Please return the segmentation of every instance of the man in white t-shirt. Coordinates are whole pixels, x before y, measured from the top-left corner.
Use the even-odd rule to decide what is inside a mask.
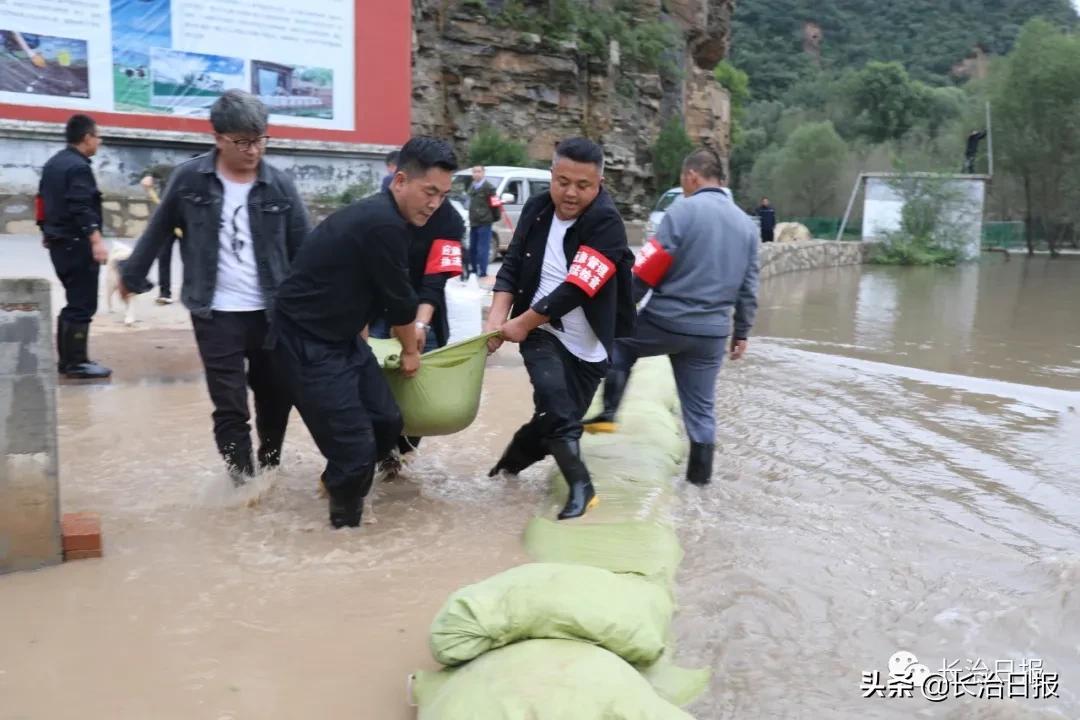
[[[172,240],[174,228],[181,229],[180,246],[184,266],[183,303],[189,309],[212,403],[215,441],[235,484],[243,484],[254,472],[247,387],[254,393],[256,431],[259,439],[258,464],[265,468],[278,466],[291,403],[269,342],[269,319],[276,293],[309,229],[305,208],[290,178],[263,160],[267,139],[267,108],[255,96],[231,89],[215,102],[210,113],[216,149],[179,165],[172,173],[165,195],[122,272],[125,291],[145,292],[152,287],[145,275],[163,245]]]
[[[490,474],[517,473],[551,453],[569,485],[569,496],[558,519],[578,518],[597,502],[595,490],[580,451],[582,417],[609,365],[615,338],[632,334],[635,314],[631,292],[633,256],[627,245],[625,227],[610,195],[603,188],[603,151],[596,143],[580,137],[558,143],[553,161],[551,191],[529,199],[523,209],[509,249],[497,277],[486,330],[500,334],[488,344],[494,352],[504,340],[518,343],[534,389],[534,416],[518,431]]]

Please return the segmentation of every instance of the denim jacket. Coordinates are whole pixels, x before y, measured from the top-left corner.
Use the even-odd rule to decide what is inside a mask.
[[[219,236],[224,189],[216,174],[217,150],[182,163],[173,171],[161,202],[124,267],[122,275],[125,286],[133,292],[142,293],[154,287],[146,278],[150,267],[177,228],[181,230],[180,248],[183,265],[182,303],[195,316],[209,319],[216,286],[220,243]],[[310,229],[305,207],[291,179],[263,160],[259,165],[256,181],[248,196],[249,219],[258,275],[268,313],[272,310],[275,292],[288,273],[291,262]]]

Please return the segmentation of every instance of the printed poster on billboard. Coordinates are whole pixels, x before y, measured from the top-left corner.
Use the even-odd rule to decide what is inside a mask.
[[[230,3],[193,0],[0,0],[0,103],[177,117],[205,117],[214,100],[227,89],[238,88],[257,94],[270,109],[274,124],[330,130],[354,130],[355,53],[353,0],[252,0]]]

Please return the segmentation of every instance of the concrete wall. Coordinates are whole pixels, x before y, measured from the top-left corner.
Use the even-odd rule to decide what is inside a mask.
[[[94,160],[94,170],[106,203],[106,229],[112,234],[123,237],[138,236],[149,213],[144,192],[138,183],[146,169],[158,165],[175,165],[209,149],[212,143],[210,135],[154,132],[102,127],[103,146]],[[33,196],[37,190],[41,168],[50,157],[65,146],[60,125],[0,120],[0,233],[32,234],[38,231],[33,222]],[[266,153],[269,161],[292,177],[302,195],[309,198],[339,193],[351,185],[362,183],[376,184],[385,172],[383,159],[390,148],[383,146],[307,141],[272,141]]]
[[[0,573],[35,568],[58,563],[62,560],[59,515],[58,462],[56,424],[56,371],[53,353],[53,324],[50,300],[50,284],[46,279],[0,279]]]
[[[867,245],[860,242],[831,241],[814,240],[810,241],[765,243],[761,247],[759,261],[761,279],[790,272],[848,265],[862,264],[866,260]]]

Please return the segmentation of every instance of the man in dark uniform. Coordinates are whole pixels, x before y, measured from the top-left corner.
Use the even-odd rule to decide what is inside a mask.
[[[518,343],[534,390],[534,416],[516,434],[489,475],[516,474],[551,453],[569,486],[569,496],[558,519],[578,518],[597,502],[591,478],[580,452],[582,418],[610,364],[615,338],[633,334],[635,310],[632,295],[632,256],[627,244],[625,228],[613,200],[603,187],[603,150],[595,143],[582,137],[561,141],[554,152],[551,191],[534,196],[524,206],[514,236],[497,278],[485,331],[501,333],[488,344],[493,352],[504,339]]]
[[[450,333],[446,307],[445,286],[448,279],[460,275],[463,270],[462,240],[465,233],[465,225],[459,214],[449,202],[444,202],[423,227],[409,226],[408,260],[410,280],[419,302],[414,325],[417,336],[417,345],[422,354],[447,345]],[[370,325],[370,336],[380,338],[391,338],[390,325],[381,315]],[[396,448],[401,456],[413,451],[420,442],[420,437],[400,437]],[[385,468],[392,473],[400,468],[399,458],[388,458]]]
[[[329,494],[329,520],[334,528],[359,526],[365,497],[372,484],[376,461],[392,452],[403,427],[401,415],[371,349],[359,335],[381,312],[401,344],[401,370],[408,378],[416,374],[421,361],[416,323],[418,300],[409,277],[409,226],[423,227],[436,213],[450,191],[456,160],[448,143],[431,138],[413,138],[401,149],[396,173],[388,190],[335,212],[313,231],[293,262],[291,272],[278,291],[276,309],[277,354],[285,370],[294,402],[327,462],[322,481]]]
[[[107,261],[108,251],[101,234],[102,214],[101,199],[91,167],[91,159],[102,144],[95,121],[87,115],[75,114],[68,120],[65,130],[67,147],[52,157],[44,166],[38,192],[38,218],[54,269],[65,290],[67,304],[60,312],[57,327],[58,371],[68,377],[80,379],[106,379],[112,374],[110,369],[89,360],[87,352],[89,327],[97,308],[99,281],[99,266]]]
[[[762,197],[761,204],[755,213],[758,217],[760,221],[760,237],[762,242],[772,242],[774,239],[774,233],[776,222],[776,212],[774,207],[772,207],[768,197]]]

